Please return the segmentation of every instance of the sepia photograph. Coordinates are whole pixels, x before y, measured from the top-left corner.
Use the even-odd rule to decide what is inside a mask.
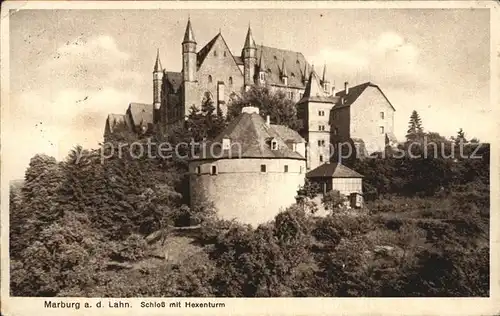
[[[299,2],[185,3],[150,2],[145,4],[116,1],[105,6],[48,2],[36,6],[2,3],[2,105],[1,112],[2,242],[2,309],[21,308],[27,298],[38,298],[31,310],[45,313],[96,312],[166,311],[180,313],[203,309],[218,315],[237,307],[226,298],[366,298],[480,298],[486,307],[498,293],[498,219],[498,154],[498,86],[500,46],[493,28],[495,3],[446,7],[445,1],[429,6],[383,7],[384,2],[356,6],[319,3],[308,6]],[[296,314],[281,307],[280,314]],[[500,312],[499,304],[488,313]]]

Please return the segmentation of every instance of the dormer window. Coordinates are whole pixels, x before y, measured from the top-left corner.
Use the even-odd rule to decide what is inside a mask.
[[[223,138],[222,143],[222,149],[225,150],[229,150],[230,148],[230,139],[228,138]]]
[[[278,144],[276,140],[274,139],[272,139],[271,142],[271,150],[278,150]]]

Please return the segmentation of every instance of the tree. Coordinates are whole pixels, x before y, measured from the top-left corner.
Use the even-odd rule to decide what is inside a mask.
[[[410,117],[409,125],[406,137],[407,141],[419,141],[423,134],[423,129],[421,119],[419,115],[416,110],[413,110],[413,111]]]
[[[213,100],[207,95],[204,99],[201,105],[201,108],[197,108],[196,106],[192,106],[188,115],[186,123],[187,135],[188,137],[196,142],[202,141],[204,139],[212,139],[219,135],[223,131],[226,126],[226,121],[224,118],[222,111],[219,107],[215,108]]]
[[[268,86],[252,86],[249,90],[244,92],[241,98],[233,99],[229,107],[227,118],[229,121],[240,114],[242,108],[249,105],[258,107],[260,115],[265,118],[269,114],[271,122],[275,124],[287,126],[292,129],[298,131],[302,128],[302,121],[297,116],[297,108],[295,102],[289,98],[283,90],[272,91]]]
[[[459,145],[460,144],[466,143],[465,133],[464,133],[462,128],[461,127],[457,133],[457,137],[455,139],[455,144]]]

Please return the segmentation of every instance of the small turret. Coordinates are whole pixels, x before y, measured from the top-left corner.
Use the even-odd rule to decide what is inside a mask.
[[[243,50],[244,72],[244,82],[245,88],[253,84],[254,80],[256,64],[256,46],[253,38],[251,29],[250,25],[249,25],[244,45]]]
[[[154,123],[158,123],[160,119],[159,110],[160,112],[161,102],[162,84],[163,74],[163,70],[161,64],[159,53],[159,49],[157,49],[157,53],[156,60],[153,71],[153,119]]]
[[[287,71],[286,67],[285,58],[283,58],[282,65],[281,74],[281,78],[284,85],[287,85],[288,83],[288,78]]]
[[[195,39],[190,20],[188,17],[188,22],[186,28],[184,38],[182,43],[183,63],[183,80],[186,81],[191,82],[195,81],[195,76],[197,63],[196,44],[197,44]]]
[[[324,90],[327,94],[330,94],[330,83],[328,79],[327,80],[326,69],[326,64],[324,65],[323,74],[323,78],[322,76],[321,84]]]

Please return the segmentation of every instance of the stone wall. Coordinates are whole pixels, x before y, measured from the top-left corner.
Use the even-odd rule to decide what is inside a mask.
[[[225,219],[236,219],[241,222],[256,225],[273,219],[278,213],[294,203],[298,188],[305,182],[305,160],[289,159],[251,159],[222,159],[214,161],[191,161],[189,165],[191,204],[196,203],[204,198],[213,202],[220,216]],[[217,166],[217,175],[211,175],[211,166]],[[261,165],[266,165],[266,172],[261,172]],[[288,166],[288,172],[284,172],[286,166]],[[200,166],[200,174],[197,173]]]

